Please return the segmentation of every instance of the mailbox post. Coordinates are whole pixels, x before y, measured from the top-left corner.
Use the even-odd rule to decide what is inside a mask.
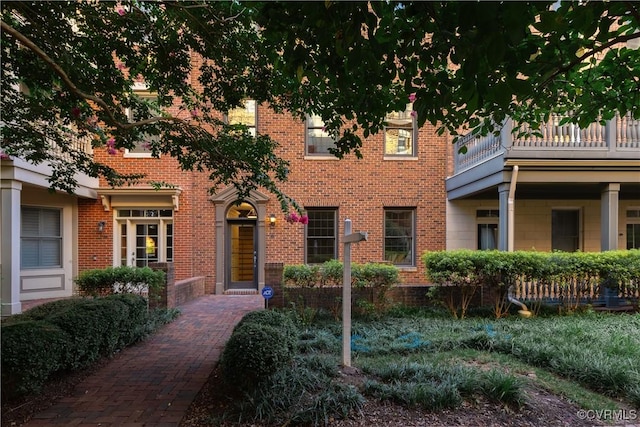
[[[344,249],[343,276],[342,318],[343,324],[343,340],[342,363],[344,367],[351,367],[351,244],[367,240],[368,236],[366,232],[351,232],[351,219],[345,219],[344,224],[344,235],[343,239]]]

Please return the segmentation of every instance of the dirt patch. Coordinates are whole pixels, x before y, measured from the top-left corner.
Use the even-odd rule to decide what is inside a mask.
[[[505,406],[482,400],[464,403],[459,409],[434,412],[429,412],[418,409],[412,409],[375,400],[368,400],[360,412],[352,415],[349,419],[331,421],[331,426],[344,427],[370,427],[377,426],[400,427],[448,427],[453,426],[468,427],[590,427],[608,424],[592,420],[581,420],[577,415],[580,408],[565,399],[538,388],[528,387],[526,391],[526,400],[524,406],[518,410],[513,410]],[[215,369],[194,401],[180,424],[180,427],[213,426],[225,427],[239,424],[219,422],[222,415],[236,397],[231,397],[222,380],[219,370]],[[353,369],[342,373],[341,381],[359,387],[365,379],[358,371]],[[243,427],[258,426],[254,423],[245,423]]]
[[[513,410],[502,405],[480,400],[473,402],[465,402],[459,409],[434,412],[429,412],[373,400],[367,401],[361,411],[344,420],[332,420],[331,425],[338,427],[372,427],[377,426],[400,427],[448,427],[452,426],[467,427],[586,427],[610,425],[593,420],[580,420],[577,415],[580,408],[560,397],[541,389],[529,386],[526,390],[526,403],[520,410]],[[61,398],[72,395],[77,384],[110,360],[106,359],[87,370],[62,376],[48,383],[40,394],[19,400],[2,404],[2,426],[21,426],[28,422],[35,414],[52,406]],[[210,375],[207,381],[188,409],[179,427],[225,426],[248,427],[257,425],[249,422],[241,426],[218,421],[233,402],[240,398],[229,391],[222,380],[220,372],[217,367]],[[348,370],[342,373],[341,382],[360,387],[366,378],[357,370]]]

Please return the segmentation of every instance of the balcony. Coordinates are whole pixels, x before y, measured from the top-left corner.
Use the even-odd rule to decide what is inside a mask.
[[[629,114],[611,121],[605,124],[593,123],[583,130],[569,123],[560,125],[563,116],[553,114],[547,123],[541,126],[540,135],[534,135],[532,130],[524,124],[521,129],[526,134],[521,138],[511,133],[514,124],[508,119],[498,136],[492,134],[482,137],[476,137],[470,134],[463,136],[455,144],[454,175],[456,175],[491,161],[494,165],[499,158],[501,166],[510,159],[535,159],[618,160],[640,160],[640,120],[634,119]],[[466,154],[458,154],[462,148],[466,149]]]
[[[2,159],[1,176],[3,180],[9,180],[21,182],[24,185],[46,188],[50,186],[48,179],[52,174],[52,169],[50,165],[45,162],[37,164],[30,163],[21,158],[15,157],[6,157]],[[95,190],[99,186],[99,182],[97,178],[90,177],[84,174],[77,174],[75,177],[78,185],[75,191],[76,195],[84,197],[96,198],[97,194]],[[81,137],[72,136],[69,143],[69,148],[76,151],[83,152],[90,156],[94,155],[91,142],[91,136]],[[65,161],[72,161],[71,155],[65,152],[52,141],[50,141],[50,151],[53,157]]]

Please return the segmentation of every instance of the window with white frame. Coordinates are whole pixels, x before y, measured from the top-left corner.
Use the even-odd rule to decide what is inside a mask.
[[[244,101],[243,106],[232,109],[227,113],[227,123],[233,125],[239,124],[247,127],[250,134],[255,137],[256,136],[257,122],[257,104],[255,100],[248,99]]]
[[[415,208],[384,208],[384,260],[399,266],[415,266]]]
[[[398,111],[387,114],[385,122],[386,122],[384,136],[384,156],[407,156],[411,157],[416,155],[416,148],[415,143],[417,136],[417,124],[413,104],[409,103],[404,111]]]
[[[336,142],[325,129],[325,125],[321,117],[317,115],[308,115],[305,122],[306,126],[305,153],[307,155],[325,155],[323,156],[331,155],[328,149],[336,147]]]
[[[21,238],[20,257],[22,269],[30,269],[62,267],[62,213],[61,209],[44,208],[34,207],[22,207],[21,212]]]
[[[628,209],[626,212],[626,249],[640,249],[640,209]]]
[[[498,232],[499,210],[489,209],[480,209],[476,211],[477,223],[477,249],[482,250],[493,250],[498,249]]]
[[[126,112],[129,122],[134,122],[142,120],[149,117],[149,113],[153,117],[159,116],[159,113],[155,109],[155,105],[157,102],[157,95],[147,92],[136,92],[135,94],[145,106],[138,109],[131,108],[127,108]],[[143,134],[139,141],[137,141],[134,147],[125,151],[125,157],[152,157],[151,144],[159,140],[159,136]]]
[[[580,209],[552,209],[551,239],[552,241],[551,249],[560,251],[571,252],[579,251],[581,245],[580,236]]]
[[[333,208],[311,208],[307,210],[308,222],[305,228],[306,234],[305,257],[305,263],[310,264],[316,264],[323,263],[332,259],[336,259],[338,255],[337,250],[337,209]]]

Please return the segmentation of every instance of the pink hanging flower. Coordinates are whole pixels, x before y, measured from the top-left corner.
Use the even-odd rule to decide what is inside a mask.
[[[199,112],[200,111],[196,108],[195,108],[190,111],[192,117],[195,118],[198,116]]]
[[[298,214],[294,213],[290,213],[285,216],[285,220],[289,223],[297,223],[308,224],[309,219],[307,215],[303,215],[299,216]]]
[[[126,12],[122,6],[123,5],[117,4],[116,7],[116,12],[121,16],[125,15]]]
[[[412,104],[416,99],[416,95],[415,93],[411,93],[409,96],[409,100]]]
[[[294,223],[299,221],[299,216],[295,213],[291,213],[285,216],[285,220],[289,223]]]
[[[115,140],[112,136],[112,138],[110,138],[106,141],[107,149],[107,153],[111,155],[113,155],[117,154],[117,150],[115,148]]]
[[[413,118],[417,117],[417,112],[414,110],[413,109],[410,113],[411,117],[415,117]]]

